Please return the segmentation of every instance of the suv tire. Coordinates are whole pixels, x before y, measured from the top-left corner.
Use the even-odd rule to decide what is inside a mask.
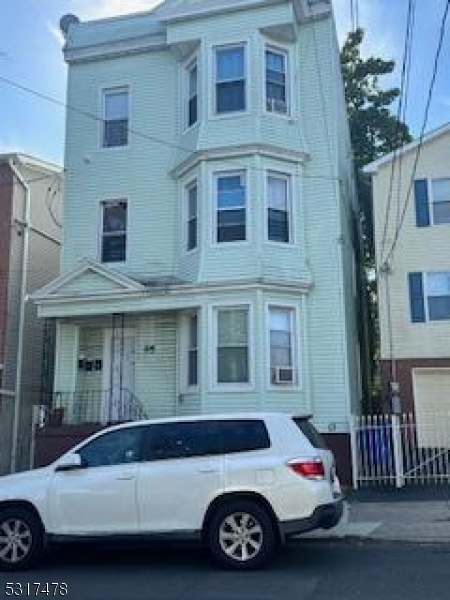
[[[30,567],[42,556],[43,548],[43,527],[38,517],[30,510],[26,508],[18,506],[16,507],[12,506],[4,509],[0,509],[0,571],[15,571],[24,570]]]
[[[252,569],[260,566],[270,558],[274,551],[276,543],[276,536],[273,521],[267,510],[256,501],[242,499],[244,500],[231,500],[217,509],[210,520],[207,532],[207,539],[210,550],[215,560],[225,567],[240,570]]]

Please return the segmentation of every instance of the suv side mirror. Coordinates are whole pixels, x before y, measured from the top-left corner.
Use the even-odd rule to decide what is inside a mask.
[[[59,460],[57,466],[56,464],[55,472],[60,472],[73,470],[80,469],[85,467],[81,458],[80,454],[76,453],[71,453],[65,455]]]

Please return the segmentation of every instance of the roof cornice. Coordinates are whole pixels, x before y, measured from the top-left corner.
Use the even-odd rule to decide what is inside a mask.
[[[126,39],[116,40],[99,44],[94,44],[77,48],[64,48],[64,57],[67,63],[87,62],[115,58],[128,55],[137,54],[151,50],[159,50],[167,48],[167,40],[165,34],[152,34],[144,36],[134,36]]]
[[[220,15],[232,12],[236,12],[278,4],[286,3],[286,0],[230,0],[226,5],[218,6],[212,6],[205,2],[203,6],[196,9],[175,14],[164,16],[163,10],[158,11],[163,15],[159,17],[161,22],[165,24],[170,24],[182,21],[187,21],[199,18],[212,16],[220,14]],[[161,9],[164,5],[160,5]]]
[[[0,154],[0,162],[5,163],[11,161],[19,165],[22,165],[36,170],[48,172],[60,175],[63,171],[62,167],[55,164],[27,154],[19,152],[14,152],[12,153],[8,153]]]
[[[313,289],[313,281],[309,278],[294,280],[286,280],[262,277],[216,282],[209,282],[174,284],[167,284],[148,287],[143,286],[140,290],[125,289],[120,291],[68,294],[47,294],[39,292],[30,297],[38,306],[61,306],[75,303],[82,305],[86,303],[93,303],[97,306],[98,314],[101,314],[101,306],[108,301],[122,301],[126,303],[131,300],[145,301],[154,298],[173,298],[179,301],[181,297],[189,298],[196,297],[202,293],[216,293],[221,295],[226,292],[236,291],[237,287],[240,291],[262,289],[266,291],[281,292],[293,292],[307,294]],[[108,313],[109,307],[105,304],[104,310]],[[138,305],[135,310],[143,310]]]
[[[445,125],[431,131],[427,134],[423,136],[422,141],[418,138],[400,148],[397,149],[364,166],[362,170],[366,174],[375,175],[380,167],[390,163],[393,160],[417,148],[421,144],[426,144],[441,136],[450,132],[450,123],[446,123]]]

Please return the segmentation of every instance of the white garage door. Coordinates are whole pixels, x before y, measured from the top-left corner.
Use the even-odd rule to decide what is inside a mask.
[[[414,396],[419,446],[428,447],[450,447],[450,369],[444,368],[434,369],[414,369],[413,374]]]

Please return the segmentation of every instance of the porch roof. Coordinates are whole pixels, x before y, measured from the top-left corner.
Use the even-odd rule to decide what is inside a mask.
[[[298,280],[288,282],[265,278],[254,278],[216,282],[186,282],[172,276],[160,277],[132,278],[93,261],[83,261],[73,270],[60,276],[52,282],[31,296],[31,300],[37,304],[39,317],[71,317],[101,315],[109,315],[115,313],[132,313],[182,309],[196,307],[207,297],[217,295],[222,298],[224,294],[260,289],[264,288],[273,291],[291,293],[306,293],[312,288],[312,281]]]

